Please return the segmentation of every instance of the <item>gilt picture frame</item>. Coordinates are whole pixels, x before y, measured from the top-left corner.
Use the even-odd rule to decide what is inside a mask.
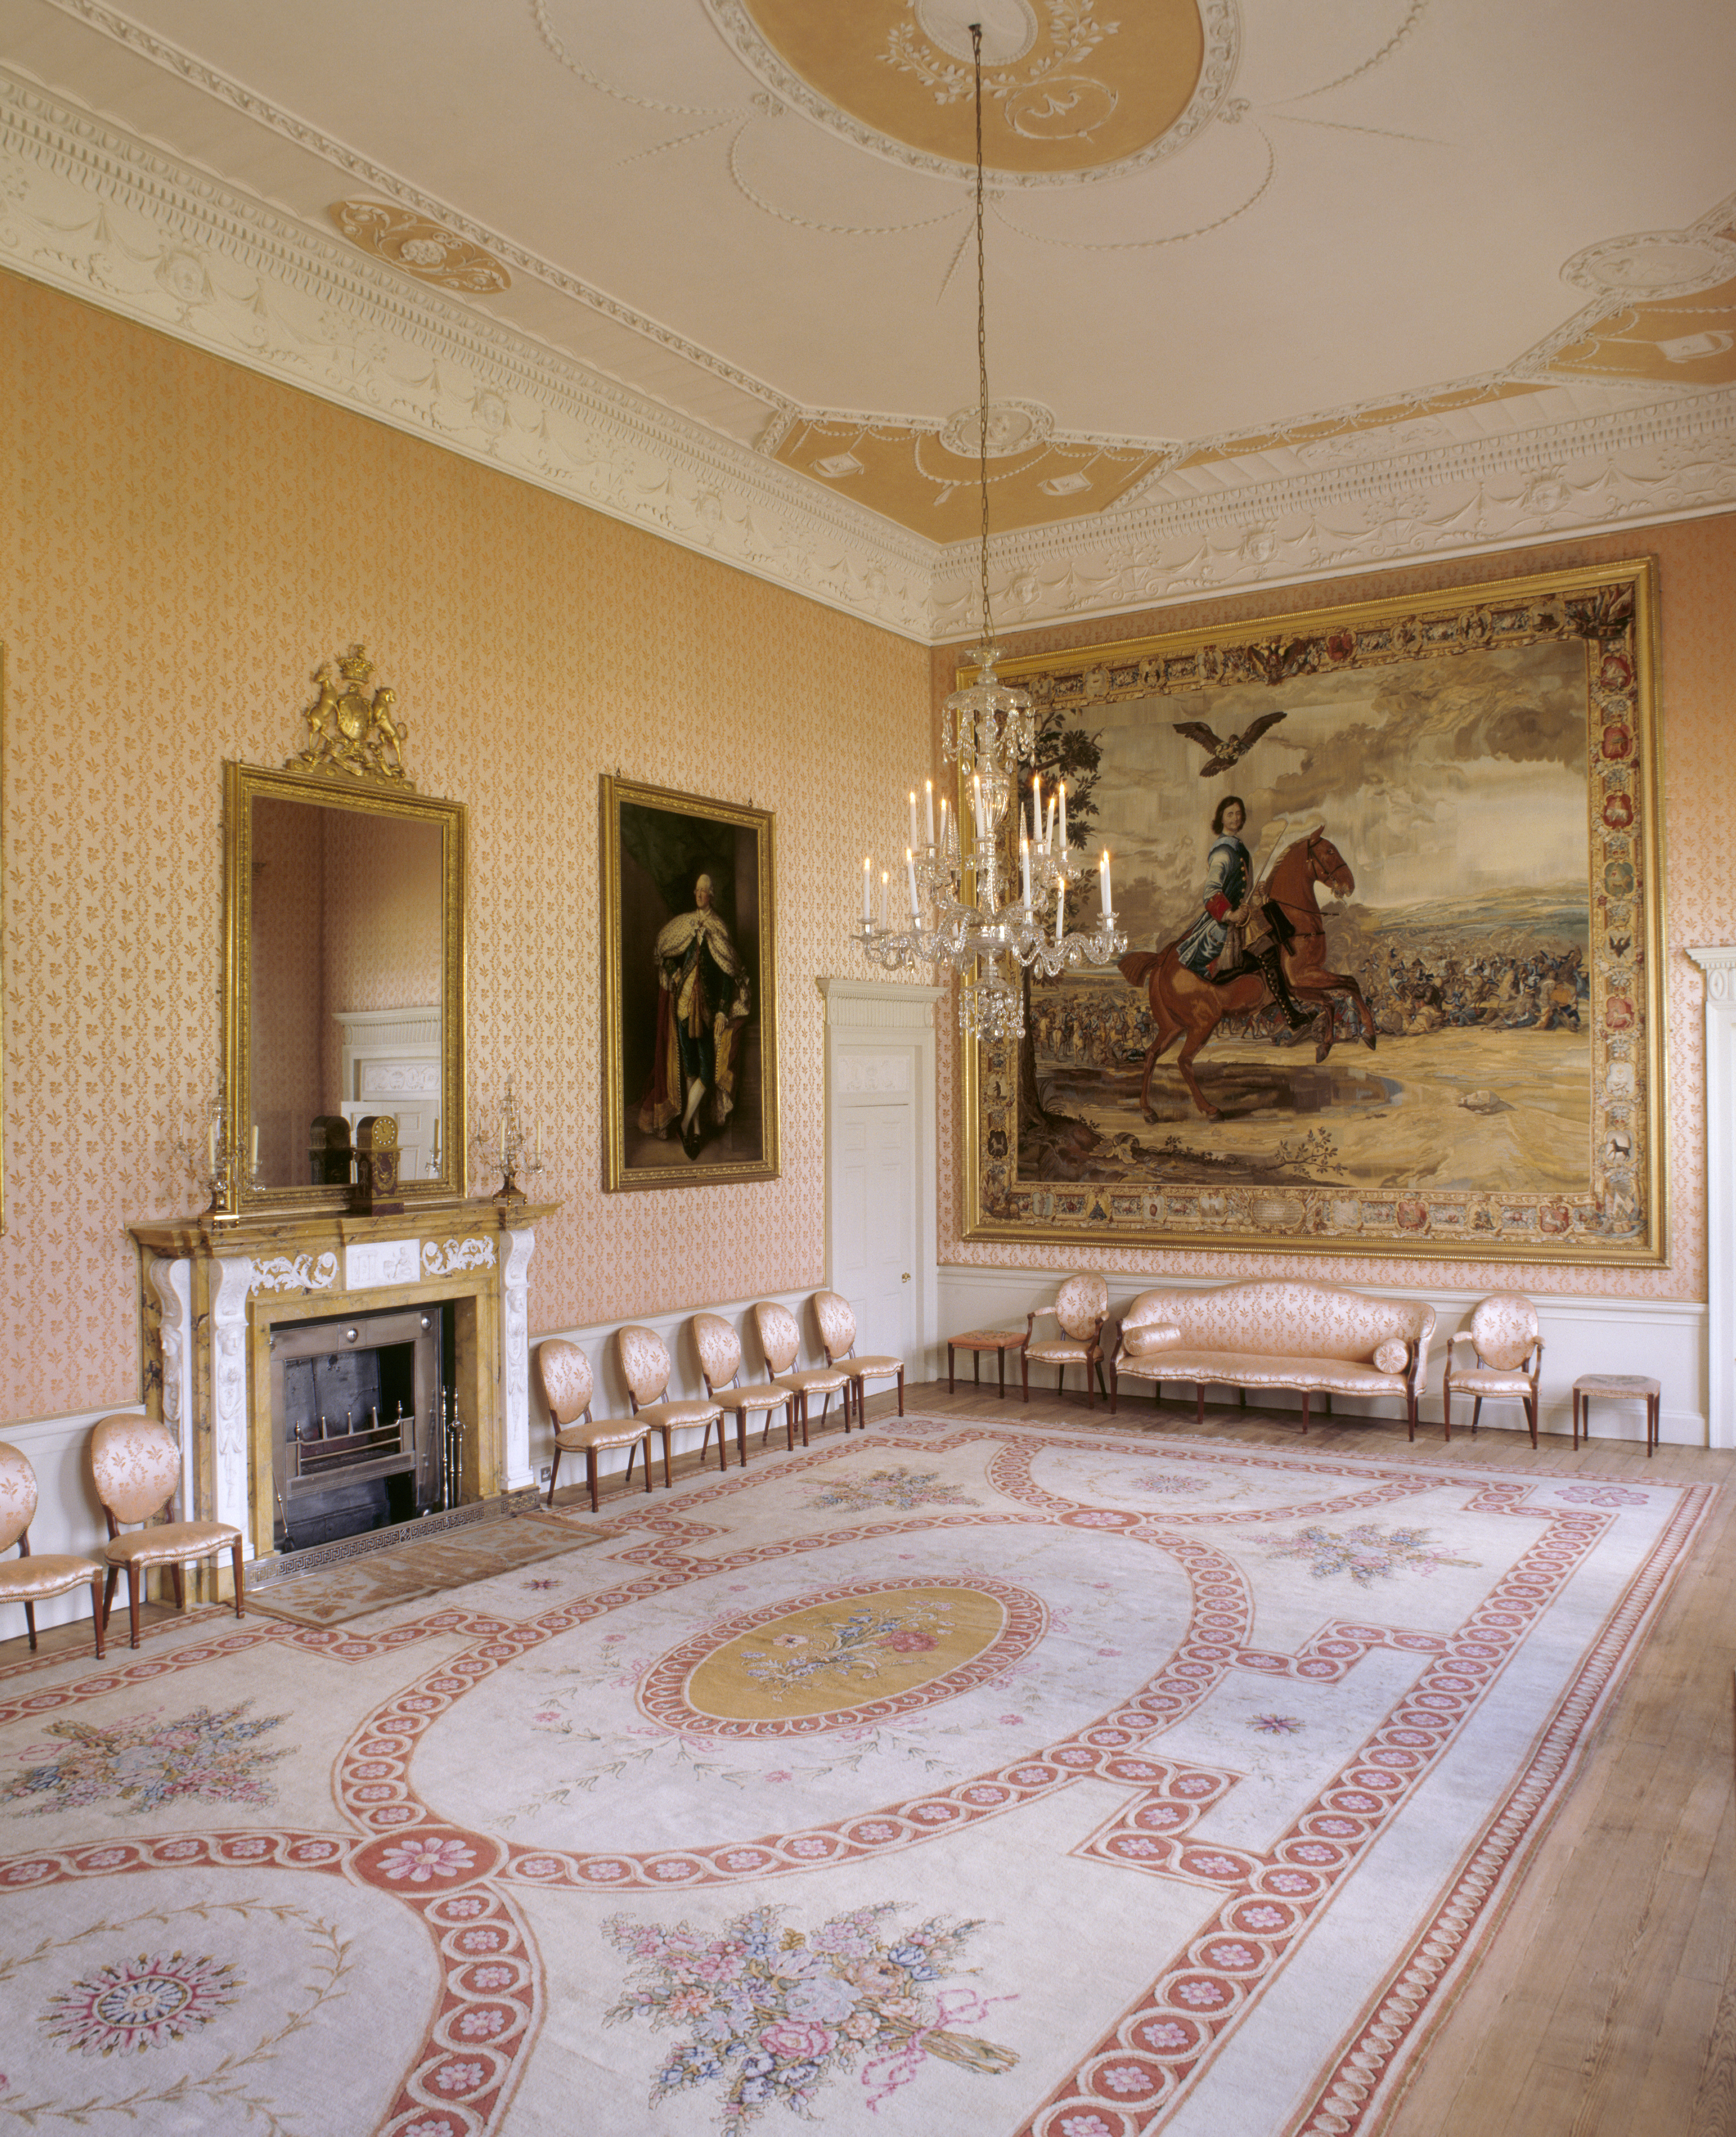
[[[1642,558],[1001,662],[999,673],[1034,696],[1043,759],[1069,767],[1088,866],[1106,845],[1126,954],[1117,963],[1028,982],[1024,1039],[961,1049],[963,1236],[975,1241],[1656,1267],[1667,1258],[1656,564]]]
[[[600,781],[604,1025],[604,1189],[610,1192],[688,1188],[777,1178],[780,1171],[775,888],[775,815],[768,811],[604,775]]]

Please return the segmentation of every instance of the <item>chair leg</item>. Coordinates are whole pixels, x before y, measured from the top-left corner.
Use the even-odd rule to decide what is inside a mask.
[[[1203,1428],[1205,1399],[1205,1390],[1204,1383],[1196,1383],[1196,1424]]]
[[[128,1563],[128,1584],[130,1629],[130,1647],[135,1650],[140,1646],[140,1569],[136,1560]]]
[[[747,1436],[746,1411],[737,1411],[737,1433],[739,1461],[739,1466],[745,1470],[747,1464]]]
[[[552,1508],[562,1456],[562,1450],[557,1444],[554,1450],[554,1458],[552,1465],[546,1505]]]
[[[1524,1404],[1529,1428],[1531,1442],[1534,1450],[1538,1444],[1538,1427],[1536,1405],[1534,1397],[1526,1397]]]
[[[1471,1429],[1472,1436],[1476,1436],[1479,1423],[1482,1397],[1479,1395],[1475,1398]]]
[[[101,1614],[103,1628],[106,1630],[110,1614],[114,1593],[119,1577],[119,1567],[111,1565],[107,1569]]]
[[[1029,1398],[1029,1362],[1028,1354],[1021,1350],[1022,1399],[1028,1404]]]
[[[231,1546],[236,1619],[245,1619],[245,1594],[242,1547],[241,1542],[238,1540]]]
[[[902,1419],[905,1414],[904,1368],[901,1365],[897,1375],[898,1404],[898,1414]]]
[[[1116,1370],[1113,1360],[1110,1363],[1108,1383],[1106,1392],[1111,1416],[1117,1414],[1118,1396],[1118,1375]]]
[[[29,1650],[33,1653],[37,1650],[37,1632],[36,1623],[33,1603],[27,1599],[24,1604],[28,1635]]]
[[[177,1612],[184,1614],[186,1606],[184,1571],[182,1565],[177,1561],[170,1568],[172,1584]]]
[[[661,1429],[663,1452],[663,1461],[665,1490],[672,1489],[671,1451],[672,1432],[669,1427],[665,1426]]]
[[[598,1451],[594,1448],[587,1448],[586,1452],[587,1480],[591,1511],[595,1513],[600,1510]]]
[[[1311,1391],[1305,1388],[1301,1392],[1301,1431],[1306,1435],[1310,1428]]]
[[[651,1463],[650,1434],[648,1431],[637,1444],[643,1458],[644,1489],[646,1495],[649,1496],[653,1490]],[[630,1477],[631,1450],[630,1450],[629,1474]]]
[[[93,1576],[90,1584],[92,1601],[95,1658],[101,1661],[105,1653],[104,1628],[105,1614],[103,1606],[103,1583],[101,1575]]]
[[[1443,1385],[1443,1422],[1445,1443],[1451,1443],[1451,1391],[1449,1385]]]

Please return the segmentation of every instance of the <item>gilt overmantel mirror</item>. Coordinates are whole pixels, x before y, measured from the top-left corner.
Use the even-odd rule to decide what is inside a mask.
[[[463,804],[417,795],[401,774],[373,779],[340,763],[307,771],[306,757],[282,770],[226,763],[225,1074],[234,1185],[230,1205],[240,1212],[348,1207],[350,1133],[362,1117],[391,1114],[397,1122],[401,1185],[405,1199],[450,1200],[465,1192],[464,934],[467,822]]]

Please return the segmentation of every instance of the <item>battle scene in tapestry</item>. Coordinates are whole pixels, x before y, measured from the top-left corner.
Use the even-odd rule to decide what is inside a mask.
[[[975,1067],[976,1237],[1127,1234],[1131,1244],[1198,1238],[1507,1248],[1637,1258],[1651,1233],[1648,938],[1659,887],[1646,829],[1651,731],[1633,566],[1624,584],[1518,582],[1439,611],[1417,603],[1286,620],[1246,642],[1153,641],[1019,675],[1071,761],[1088,854],[1108,848],[1126,953],[1116,965],[1028,984],[1024,1039],[982,1049]]]

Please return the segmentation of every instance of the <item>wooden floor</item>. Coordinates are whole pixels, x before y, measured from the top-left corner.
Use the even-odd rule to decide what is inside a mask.
[[[1733,1782],[1732,1669],[1736,1663],[1736,1487],[1717,1500],[1643,1647],[1591,1740],[1584,1760],[1481,1959],[1414,2066],[1408,2091],[1381,2128],[1386,2137],[1736,2137],[1736,1782]],[[1475,1441],[1459,1431],[1447,1452],[1456,1464],[1736,1486],[1736,1458],[1666,1446],[1648,1462],[1638,1443],[1602,1439],[1575,1453],[1566,1438],[1546,1435],[1534,1453],[1520,1433],[1484,1430]],[[923,1413],[1097,1426],[1139,1435],[1194,1431],[1192,1400],[1155,1407],[1142,1393],[1111,1420],[1101,1401],[1088,1413],[1080,1395],[995,1397],[991,1361],[984,1389],[913,1386],[907,1404]],[[1393,1463],[1442,1456],[1439,1429],[1423,1426],[1413,1448],[1401,1424],[1317,1421],[1304,1442],[1291,1415],[1208,1408],[1206,1434],[1214,1439],[1369,1455]],[[88,1622],[44,1632],[42,1653],[90,1652]],[[870,1427],[896,1414],[893,1397],[870,1400]],[[22,1636],[0,1643],[0,1664],[24,1657]],[[126,1652],[125,1614],[119,1612],[110,1653]],[[617,1510],[612,1483],[602,1504],[605,1518]]]

